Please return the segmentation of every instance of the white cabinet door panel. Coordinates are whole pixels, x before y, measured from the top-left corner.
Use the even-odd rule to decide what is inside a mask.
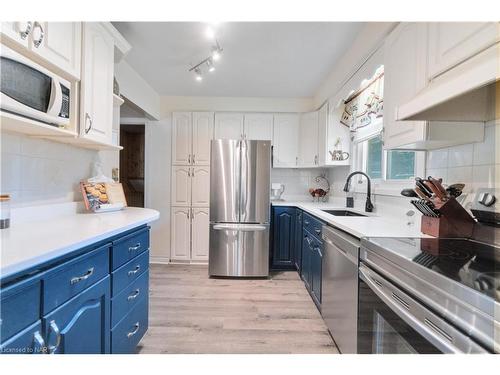
[[[214,139],[241,139],[243,132],[243,114],[239,113],[215,113],[215,122]]]
[[[192,144],[192,118],[190,112],[174,112],[172,116],[172,165],[184,165],[191,164]]]
[[[299,128],[300,123],[298,114],[279,114],[274,116],[273,137],[274,142],[273,151],[273,167],[279,167],[288,168],[297,166],[298,156]]]
[[[81,86],[80,127],[81,135],[86,138],[90,138],[98,141],[110,144],[112,143],[113,89],[114,59],[114,43],[112,38],[102,26],[98,23],[86,22],[84,28],[84,33],[83,64]]]
[[[1,23],[0,21],[2,38],[7,37],[11,41],[25,48],[28,48],[31,37],[31,34],[33,25],[33,21],[19,22],[8,22],[2,21]]]
[[[191,231],[192,235],[191,243],[192,241],[191,252],[191,260],[199,262],[208,262],[209,242],[209,208],[192,208],[192,227]]]
[[[197,165],[210,165],[210,143],[214,135],[214,112],[194,112],[192,115],[193,123],[192,130],[192,164]]]
[[[186,207],[172,207],[171,220],[171,260],[190,260],[191,230],[190,208]]]
[[[401,23],[386,39],[384,47],[384,115],[383,119],[384,125],[384,148],[390,149],[425,139],[426,121],[395,121],[397,106],[404,103],[413,98],[416,93],[426,85],[425,73],[425,42],[426,36],[425,25],[421,23]]]
[[[273,114],[245,114],[244,119],[244,137],[249,140],[272,140],[273,124]]]
[[[191,183],[191,187],[192,191],[191,196],[191,205],[194,207],[207,207],[210,202],[210,188],[210,177],[209,167],[192,167]]]
[[[298,165],[301,167],[314,167],[318,165],[318,111],[313,112],[309,112],[301,115],[299,137],[299,146]]]
[[[32,51],[44,59],[76,78],[80,78],[81,54],[81,48],[82,26],[81,22],[39,22],[36,26],[33,32],[33,38],[37,38],[37,35],[40,31],[40,27],[43,28],[43,38],[41,38],[41,42],[38,46],[33,42],[31,47]]]
[[[429,31],[429,47],[428,51],[429,59],[429,77],[432,78],[473,56],[492,45],[498,42],[500,38],[499,27],[499,23],[495,22],[435,22],[428,23]]]
[[[185,166],[180,166],[178,167],[172,167],[172,187],[171,191],[172,199],[172,205],[179,206],[191,206],[191,182],[192,184],[191,175],[191,167]]]

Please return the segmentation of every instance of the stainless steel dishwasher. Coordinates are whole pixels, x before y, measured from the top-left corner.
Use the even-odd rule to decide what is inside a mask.
[[[322,277],[322,316],[341,353],[357,353],[357,321],[358,299],[358,264],[360,244],[360,240],[341,231],[326,225],[322,227],[322,237],[325,243]]]

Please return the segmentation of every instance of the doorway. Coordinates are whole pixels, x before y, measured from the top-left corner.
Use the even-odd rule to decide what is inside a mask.
[[[124,148],[120,152],[120,182],[122,183],[128,206],[137,207],[144,207],[144,181],[145,159],[145,126],[142,124],[126,125],[120,125],[120,145]]]

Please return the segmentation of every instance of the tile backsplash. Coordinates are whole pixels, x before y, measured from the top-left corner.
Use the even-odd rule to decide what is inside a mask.
[[[500,167],[496,163],[500,160],[496,154],[500,152],[496,146],[496,140],[500,133],[500,126],[490,122],[485,128],[485,137],[483,142],[479,142],[430,151],[427,154],[426,169],[426,176],[441,177],[445,183],[449,184],[462,182],[467,185],[463,192],[469,193],[473,193],[480,187],[494,187],[496,179],[500,176],[496,176],[495,170]]]
[[[285,185],[285,190],[283,196],[285,199],[289,199],[297,197],[310,197],[308,191],[309,188],[316,187],[317,183],[314,181],[317,176],[328,172],[326,169],[320,169],[317,168],[313,169],[271,169],[271,183],[281,183]]]
[[[78,184],[80,180],[90,177],[92,164],[100,153],[97,151],[85,149],[46,140],[2,132],[1,137],[1,163],[0,192],[11,194],[12,206],[59,202],[78,201],[82,199]]]

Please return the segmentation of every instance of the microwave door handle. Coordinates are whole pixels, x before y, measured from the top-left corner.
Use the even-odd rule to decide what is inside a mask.
[[[47,112],[47,114],[51,116],[56,117],[58,116],[61,110],[62,102],[62,89],[59,80],[55,78],[52,78],[51,96],[50,97],[49,104]]]

